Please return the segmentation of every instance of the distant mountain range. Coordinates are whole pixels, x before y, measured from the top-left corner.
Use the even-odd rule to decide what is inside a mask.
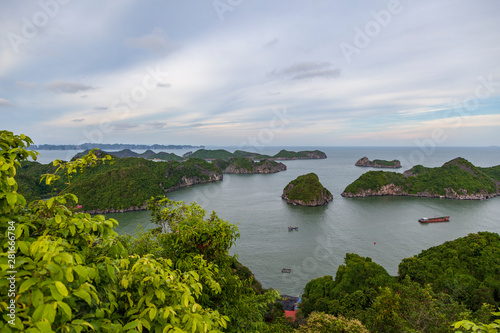
[[[144,149],[185,149],[202,148],[206,148],[203,146],[181,145],[162,145],[158,144],[150,145],[123,144],[118,144],[86,143],[76,145],[53,145],[47,144],[35,145],[31,145],[29,149],[36,150],[87,150],[95,148],[112,150],[133,149],[141,150]]]

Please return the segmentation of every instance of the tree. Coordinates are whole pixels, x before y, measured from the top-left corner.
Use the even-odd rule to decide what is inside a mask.
[[[361,323],[361,322],[355,319],[347,319],[341,316],[337,317],[327,314],[319,312],[313,312],[307,319],[306,323],[300,326],[296,331],[298,333],[363,333],[370,333]]]
[[[462,333],[462,331],[457,331],[456,329],[460,328],[464,328],[468,331],[472,330],[473,332],[484,333],[495,333],[500,332],[500,319],[497,319],[492,322],[488,324],[483,324],[481,323],[477,324],[468,320],[464,320],[454,323],[453,326],[457,333]],[[491,312],[495,316],[500,316],[500,312]]]
[[[36,158],[37,153],[26,150],[33,141],[24,135],[15,135],[11,132],[0,131],[0,233],[4,235],[0,242],[3,251],[0,255],[0,284],[1,294],[0,303],[4,320],[0,324],[1,332],[23,331],[28,332],[78,332],[92,330],[103,332],[180,331],[204,332],[209,331],[218,332],[226,326],[228,318],[220,315],[216,310],[202,307],[198,302],[203,290],[200,281],[200,271],[208,277],[215,272],[200,255],[193,258],[193,270],[181,271],[173,267],[171,260],[164,258],[154,258],[150,255],[130,256],[118,239],[113,229],[118,224],[115,220],[74,211],[78,200],[72,193],[55,196],[45,201],[35,201],[26,206],[26,201],[17,191],[17,184],[14,177],[21,162],[29,157]],[[79,162],[68,162],[66,171],[76,168]],[[15,314],[8,312],[11,304],[15,306]],[[214,282],[213,292],[218,292],[220,287]]]

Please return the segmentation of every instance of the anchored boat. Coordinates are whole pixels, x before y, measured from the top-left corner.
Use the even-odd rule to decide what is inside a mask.
[[[428,223],[445,222],[449,222],[449,220],[450,216],[445,216],[443,217],[438,217],[428,218],[424,217],[418,220],[421,223]]]
[[[298,227],[294,227],[290,226],[288,227],[288,231],[293,231],[294,230],[298,231]]]

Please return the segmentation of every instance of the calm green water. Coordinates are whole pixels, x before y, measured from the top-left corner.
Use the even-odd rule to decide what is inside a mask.
[[[410,158],[427,166],[438,166],[458,156],[464,157],[478,166],[500,165],[500,148],[440,148],[423,160],[419,160],[414,148],[362,148],[320,147],[329,157],[323,160],[284,161],[289,170],[280,173],[264,175],[225,175],[222,182],[198,185],[180,190],[168,195],[171,199],[199,203],[209,212],[216,211],[219,216],[239,226],[241,236],[231,253],[238,254],[240,262],[249,267],[264,287],[277,289],[284,294],[297,295],[302,292],[306,283],[314,278],[326,275],[335,275],[338,266],[342,264],[346,253],[356,253],[363,256],[368,256],[387,269],[390,274],[396,275],[399,262],[404,258],[418,254],[421,250],[479,231],[488,231],[500,233],[500,197],[484,201],[457,201],[453,200],[403,197],[379,197],[348,199],[340,196],[345,187],[369,169],[353,166],[357,159],[367,155],[370,159],[401,159],[404,167],[396,172],[402,172],[412,166],[405,161]],[[309,172],[315,172],[324,186],[334,194],[334,200],[329,205],[321,207],[298,207],[286,204],[280,197],[284,187],[298,176]],[[152,228],[147,211],[108,215],[120,221],[118,233],[133,233],[139,223],[146,229]],[[452,220],[448,223],[422,225],[417,221],[420,217],[450,215]],[[299,231],[289,232],[286,227],[290,225],[299,226]],[[275,154],[280,149],[268,148],[263,153]],[[292,268],[291,274],[281,274],[281,268]],[[305,147],[290,147],[289,150],[301,150]]]

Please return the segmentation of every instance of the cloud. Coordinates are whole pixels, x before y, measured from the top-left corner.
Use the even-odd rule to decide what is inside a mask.
[[[76,82],[59,80],[55,80],[47,85],[48,89],[53,92],[56,93],[65,93],[72,94],[85,91],[94,90],[97,88],[91,86],[85,85],[81,83]]]
[[[149,126],[154,129],[161,129],[167,127],[167,123],[162,121],[155,121],[147,124]]]
[[[280,39],[274,38],[273,40],[267,43],[262,47],[265,49],[271,49],[273,48],[278,44],[279,40]]]
[[[132,48],[146,49],[152,52],[161,54],[170,52],[177,48],[176,43],[169,37],[165,33],[161,28],[155,28],[152,34],[146,35],[141,37],[133,38],[129,38],[125,40],[125,45]]]
[[[108,107],[104,107],[100,106],[98,107],[94,107],[94,110],[100,111],[104,111],[109,109]]]
[[[126,123],[116,123],[112,126],[117,130],[123,130],[123,131],[131,129],[137,128],[140,126],[136,124]]]
[[[82,122],[86,119],[82,118],[77,118],[79,119],[74,119],[70,121],[72,122]]]
[[[11,107],[14,105],[8,100],[0,97],[0,107]]]
[[[170,83],[157,83],[156,86],[162,88],[168,88],[172,86]]]
[[[340,69],[336,68],[333,68],[333,64],[326,62],[299,62],[301,63],[296,63],[290,66],[277,69],[275,69],[265,75],[270,78],[280,78],[288,80],[298,80],[314,78],[334,78],[340,76]]]

